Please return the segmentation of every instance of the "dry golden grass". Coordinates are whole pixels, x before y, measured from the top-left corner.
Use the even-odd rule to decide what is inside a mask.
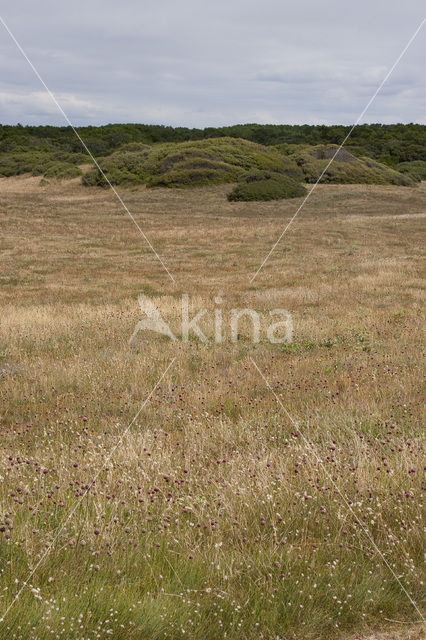
[[[134,189],[121,190],[124,200],[177,281],[173,284],[110,191],[85,189],[75,180],[39,187],[39,178],[20,177],[0,180],[2,319],[0,330],[1,416],[0,515],[0,610],[6,610],[46,550],[50,550],[2,623],[0,638],[243,638],[421,638],[419,615],[402,589],[402,585],[421,609],[422,587],[422,330],[424,283],[421,270],[426,184],[415,189],[358,185],[320,185],[257,278],[249,281],[301,201],[229,204],[225,197],[230,185],[186,191]],[[152,333],[134,346],[127,343],[141,314],[136,297],[142,292],[156,300],[165,318],[178,333],[181,292],[189,293],[195,308],[213,308],[213,297],[222,294],[225,319],[231,308],[250,307],[264,313],[277,307],[289,309],[294,320],[294,341],[291,345],[252,344],[244,329],[240,341],[206,347],[196,340],[174,343]],[[173,357],[174,363],[126,435],[121,436]],[[298,426],[291,423],[251,361],[255,361]]]

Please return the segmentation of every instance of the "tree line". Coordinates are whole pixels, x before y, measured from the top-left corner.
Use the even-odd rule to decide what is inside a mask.
[[[151,144],[158,142],[174,142],[191,141],[226,136],[245,139],[268,146],[282,144],[340,144],[349,132],[352,127],[341,125],[299,125],[241,124],[224,127],[208,127],[204,129],[143,124],[110,124],[101,126],[77,127],[78,132],[93,154],[97,156],[106,156],[124,144],[131,142]],[[395,166],[399,163],[419,160],[426,161],[426,126],[418,124],[364,124],[355,127],[346,145],[353,153],[372,157],[390,166]],[[0,152],[24,152],[29,150],[48,151],[61,151],[69,153],[82,153],[82,147],[71,127],[41,126],[25,126],[17,125],[0,125]]]

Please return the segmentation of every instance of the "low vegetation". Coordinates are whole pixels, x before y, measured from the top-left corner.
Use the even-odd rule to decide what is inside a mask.
[[[248,170],[266,170],[276,172],[302,182],[315,182],[347,132],[347,127],[290,126],[286,125],[240,125],[224,128],[190,129],[143,125],[108,125],[104,127],[84,127],[79,129],[80,134],[96,157],[110,182],[115,185],[132,185],[145,184],[149,187],[165,187],[182,188],[238,182]],[[411,187],[426,177],[426,128],[422,125],[362,125],[353,131],[345,149],[341,151],[323,176],[322,181],[332,183],[392,184]],[[48,178],[70,179],[80,175],[90,159],[82,150],[79,141],[69,127],[13,127],[0,125],[0,178],[30,173]],[[106,182],[98,170],[92,167],[83,176],[83,184],[87,186],[105,186]],[[264,183],[264,197],[273,185]],[[244,189],[252,194],[256,188],[252,186]]]
[[[341,143],[350,131],[351,126],[335,125],[271,125],[247,124],[224,127],[199,129],[158,125],[130,124],[111,124],[98,127],[91,126],[78,128],[78,132],[96,156],[106,156],[126,144],[135,142],[149,144],[203,140],[210,138],[230,137],[243,139],[267,146],[282,144],[327,145]],[[348,143],[350,149],[355,155],[371,157],[394,168],[398,163],[419,160],[426,161],[426,126],[419,124],[395,124],[391,125],[373,124],[364,124],[356,127],[351,133]],[[24,151],[30,148],[44,148],[52,151],[81,152],[81,145],[71,127],[33,126],[16,126],[0,125],[0,151]]]
[[[82,173],[77,165],[87,163],[87,155],[82,153],[72,153],[60,151],[51,151],[44,149],[31,149],[24,151],[0,152],[0,177],[8,177],[30,173],[34,175],[42,175],[49,177],[69,178],[78,176]]]
[[[75,178],[82,175],[82,171],[79,167],[74,164],[69,163],[65,162],[52,162],[47,164],[43,172],[44,178],[67,179]]]
[[[135,143],[128,145],[101,160],[101,167],[111,184],[145,184],[149,187],[167,187],[182,188],[242,181],[235,189],[232,199],[275,199],[283,197],[296,197],[304,192],[303,187],[294,185],[292,181],[315,183],[338,149],[336,145],[309,146],[288,144],[268,147],[241,139],[229,138],[213,138],[202,141],[148,145]],[[395,170],[372,159],[364,157],[358,158],[345,149],[341,149],[322,177],[322,182],[335,183],[391,184],[403,186],[415,186],[419,178]],[[83,183],[87,186],[107,186],[107,182],[96,167],[84,174]],[[245,173],[252,170],[273,172],[271,176],[261,184],[251,184],[252,180],[244,180]],[[279,174],[292,180],[279,179]]]
[[[129,149],[127,146],[104,159],[101,164],[103,171],[112,184],[126,183],[131,184],[146,183],[148,187],[176,187],[180,188],[234,182],[250,169],[268,170],[302,178],[302,173],[293,160],[284,156],[273,149],[244,140],[229,138],[217,138],[193,142],[159,144],[150,147],[145,145],[135,145]],[[103,186],[107,184],[99,170],[94,168],[83,177],[83,184]]]
[[[314,184],[325,169],[321,182],[326,183],[348,184],[352,183],[365,184],[392,184],[402,186],[415,186],[416,182],[408,173],[403,174],[370,158],[364,157],[356,157],[345,148],[339,149],[338,145],[318,145],[312,146],[299,147],[287,156],[295,161],[302,171],[306,182]],[[333,162],[327,167],[333,157]]]
[[[374,631],[391,626],[391,639],[423,638],[419,615],[409,598],[421,609],[425,581],[422,494],[424,456],[423,407],[423,241],[426,184],[411,189],[388,185],[319,185],[302,213],[252,284],[250,279],[296,209],[294,200],[251,203],[227,201],[228,184],[189,190],[132,188],[125,201],[176,279],[173,284],[108,190],[83,188],[77,181],[52,181],[41,191],[34,178],[21,177],[0,180],[2,250],[0,348],[0,617],[12,605],[0,626],[1,640],[109,640],[277,640],[366,640]],[[294,320],[294,341],[289,344],[251,343],[249,330],[241,326],[238,341],[205,346],[192,335],[186,344],[146,332],[134,346],[128,341],[142,315],[136,299],[141,291],[152,298],[171,327],[179,326],[181,291],[187,292],[193,304],[190,317],[206,305],[211,316],[219,292],[224,319],[233,308],[253,308],[268,316],[270,309],[288,308]],[[176,359],[154,392],[150,394],[172,359]],[[254,366],[253,359],[269,382],[270,389]]]
[[[426,180],[426,161],[418,160],[415,161],[399,163],[396,167],[398,171],[408,175],[415,180],[419,181]]]
[[[256,171],[245,174],[231,192],[227,196],[229,201],[261,201],[276,200],[299,197],[306,195],[307,191],[305,187],[294,179],[276,172],[260,171]]]

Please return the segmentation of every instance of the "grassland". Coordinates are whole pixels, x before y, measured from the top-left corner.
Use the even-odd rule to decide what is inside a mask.
[[[421,638],[424,629],[405,589],[421,610],[423,590],[421,485],[424,460],[422,433],[423,320],[422,240],[426,195],[425,182],[416,188],[368,185],[320,185],[257,278],[251,278],[301,200],[255,203],[226,202],[229,185],[183,190],[128,188],[119,192],[177,281],[173,284],[109,190],[82,187],[79,179],[40,186],[39,176],[0,179],[2,320],[0,327],[1,414],[0,497],[0,613],[22,592],[0,625],[1,639],[93,638],[222,640],[227,639]],[[206,347],[194,339],[184,344],[152,335],[132,347],[128,341],[141,315],[136,298],[142,292],[156,299],[169,324],[176,328],[182,291],[203,308],[220,292],[225,314],[233,307],[250,307],[265,312],[278,306],[292,311],[295,337],[290,345],[251,344],[244,330],[238,342]],[[173,358],[177,358],[122,440],[122,435]],[[297,425],[291,422],[254,366],[254,360]]]

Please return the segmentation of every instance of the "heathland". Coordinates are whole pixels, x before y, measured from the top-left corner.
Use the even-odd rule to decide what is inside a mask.
[[[82,185],[80,176],[61,181],[27,165],[27,174],[0,179],[1,273],[0,374],[2,404],[0,427],[0,637],[15,640],[62,638],[249,640],[356,638],[422,638],[420,611],[424,592],[422,484],[423,287],[422,268],[426,186],[416,179],[413,187],[390,184],[320,184],[256,278],[252,277],[301,202],[303,196],[271,202],[229,202],[226,198],[234,184],[219,184],[188,189],[148,188],[145,184],[119,185],[119,193],[176,281],[171,280],[110,189]],[[204,345],[193,337],[185,344],[151,332],[128,344],[140,316],[138,294],[149,296],[175,331],[178,326],[182,291],[189,294],[194,313],[204,306],[213,314],[219,294],[225,320],[231,308],[252,308],[267,315],[272,308],[286,308],[293,316],[294,338],[289,344],[251,343],[249,327],[242,327],[238,341]],[[308,170],[323,159],[310,147],[271,148],[286,141],[276,139],[263,151],[264,140],[245,141],[247,156],[275,166],[246,166],[247,172],[260,171]],[[55,159],[86,173],[91,169],[73,147],[38,152],[64,154]],[[418,149],[407,159],[409,126],[392,170],[401,162],[424,162]],[[385,165],[386,153],[378,131],[376,152],[364,148],[357,154]],[[246,183],[228,150],[222,168]],[[339,140],[314,139],[307,142],[327,149]],[[29,152],[25,149],[1,149],[10,159]],[[191,144],[191,140],[157,140],[158,144]],[[306,161],[292,164],[294,155]],[[291,139],[288,145],[308,143]]]
[[[338,152],[338,145],[349,131],[349,127],[337,126],[240,125],[222,128],[192,129],[129,124],[79,128],[78,132],[92,154],[96,156],[101,169],[84,167],[85,158],[81,143],[71,127],[0,126],[0,175],[5,177],[29,173],[42,176],[42,180],[72,178],[80,175],[85,186],[145,184],[149,187],[172,187],[183,188],[240,181],[237,190],[227,194],[231,200],[264,200],[296,197],[305,193],[300,182],[315,183],[320,174],[324,183],[390,184],[412,186],[426,176],[426,127],[422,125],[362,125],[353,131],[346,148]]]

